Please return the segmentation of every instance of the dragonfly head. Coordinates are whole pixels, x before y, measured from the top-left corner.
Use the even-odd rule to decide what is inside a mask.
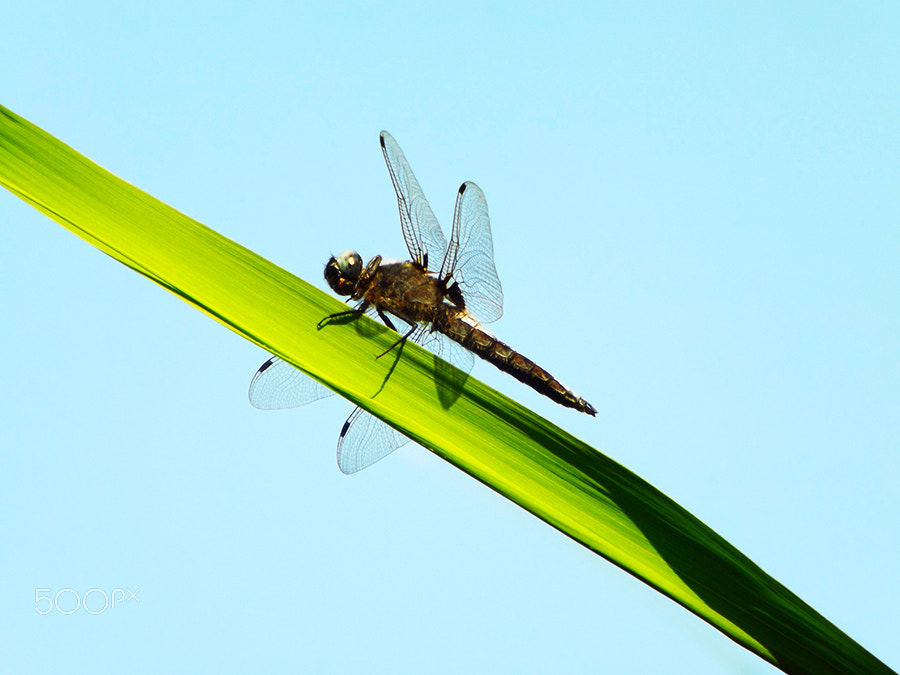
[[[324,276],[329,285],[336,294],[344,296],[353,294],[363,268],[361,256],[355,250],[347,250],[336,256],[332,256],[325,265]]]

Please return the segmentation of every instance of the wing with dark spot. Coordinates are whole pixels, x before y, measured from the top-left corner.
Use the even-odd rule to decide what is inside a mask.
[[[334,394],[331,390],[274,355],[260,367],[251,381],[248,394],[251,403],[254,407],[267,410],[288,408],[301,406]]]
[[[468,309],[474,317],[483,323],[489,323],[501,318],[503,311],[503,296],[502,287],[494,264],[492,239],[486,199],[480,188],[472,182],[466,182],[460,187],[456,201],[451,239],[439,275],[441,279],[451,279],[458,283]]]
[[[349,474],[357,472],[379,461],[409,441],[407,437],[376,417],[361,408],[356,408],[347,419],[341,431],[337,450],[338,464],[342,472]],[[410,339],[451,363],[465,374],[472,369],[474,358],[472,353],[439,333],[432,332],[427,326],[419,326],[412,334]],[[437,383],[450,391],[439,391],[442,400],[454,400],[459,390],[452,390],[457,379],[447,368],[443,361],[437,361]],[[403,334],[413,326],[401,319],[392,317],[397,329]]]
[[[381,146],[397,197],[404,239],[412,259],[426,269],[438,267],[446,249],[446,241],[439,224],[412,171],[400,147],[388,132],[382,131],[380,135]]]
[[[337,460],[340,470],[346,474],[355,473],[379,461],[409,441],[408,438],[385,423],[360,408],[356,408],[347,419],[341,431],[337,449]]]

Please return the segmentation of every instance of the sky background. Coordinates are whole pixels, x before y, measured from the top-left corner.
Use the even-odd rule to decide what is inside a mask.
[[[321,272],[328,255],[352,247],[365,256],[404,257],[395,200],[377,141],[383,127],[397,138],[445,230],[459,183],[475,180],[487,196],[506,311],[493,332],[570,384],[600,410],[596,420],[560,407],[482,362],[474,374],[629,467],[684,506],[886,663],[900,668],[900,281],[900,131],[900,11],[895,3],[831,6],[812,3],[685,4],[359,3],[278,4],[156,3],[14,3],[5,9],[0,34],[0,102],[123,178],[325,290]],[[5,191],[0,196],[0,352],[0,663],[10,672],[106,672],[219,671],[769,673],[775,670],[669,600],[414,444],[350,479],[336,469],[334,442],[351,405],[336,397],[294,411],[263,412],[250,407],[245,391],[266,353],[77,238]],[[99,613],[39,614],[36,596],[136,589],[139,597]]]

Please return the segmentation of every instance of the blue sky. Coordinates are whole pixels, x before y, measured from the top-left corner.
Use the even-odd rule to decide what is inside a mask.
[[[698,516],[882,660],[900,667],[896,608],[900,602],[900,374],[898,9],[891,3],[822,8],[819,3],[537,5],[444,3],[221,6],[156,3],[20,3],[5,10],[0,45],[2,103],[141,188],[325,289],[320,270],[328,255],[353,246],[364,255],[404,256],[394,198],[377,143],[382,127],[397,138],[446,230],[459,183],[475,180],[488,197],[506,311],[493,332],[574,387],[600,410],[596,420],[555,405],[483,363],[473,373],[628,466]],[[290,412],[258,412],[247,403],[246,385],[267,354],[89,246],[6,192],[0,195],[0,347],[6,356],[0,386],[0,659],[11,672],[138,672],[222,670],[401,672],[775,672],[700,620],[425,451],[412,445],[352,479],[339,474],[334,457],[335,438],[351,406],[336,398]],[[35,593],[139,590],[138,598],[99,613],[38,614]]]

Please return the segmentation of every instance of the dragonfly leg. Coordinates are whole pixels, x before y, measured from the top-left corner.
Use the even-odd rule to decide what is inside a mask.
[[[414,323],[408,332],[403,335],[396,341],[392,344],[383,352],[375,358],[380,358],[390,352],[399,345],[402,351],[402,346],[405,342],[410,336],[416,330],[418,326]]]
[[[387,315],[387,314],[380,309],[376,309],[377,313],[385,325],[390,329],[395,331],[399,333],[393,323]]]
[[[317,329],[321,329],[324,325],[336,319],[353,316],[357,316],[361,313],[356,310],[349,310],[329,315],[322,319],[317,325]]]
[[[348,317],[357,317],[365,312],[366,308],[368,307],[368,303],[364,303],[357,308],[336,313],[327,316],[320,321],[317,325],[317,329],[321,329],[326,324],[333,320]]]

